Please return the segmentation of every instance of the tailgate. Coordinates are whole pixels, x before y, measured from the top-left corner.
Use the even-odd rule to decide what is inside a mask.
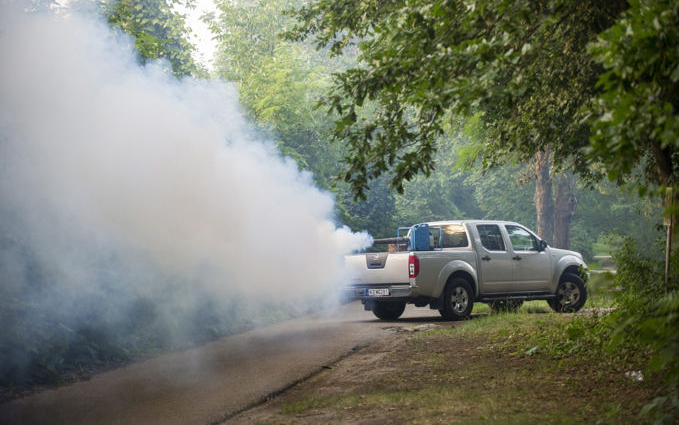
[[[392,284],[409,285],[409,271],[408,266],[409,256],[409,252],[399,252],[393,253],[381,252],[379,253],[372,253],[352,255],[345,257],[345,268],[351,285],[390,285]]]

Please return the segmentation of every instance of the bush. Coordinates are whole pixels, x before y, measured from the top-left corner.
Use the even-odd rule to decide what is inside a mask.
[[[532,335],[520,351],[525,355],[541,352],[557,358],[577,354],[581,362],[595,361],[624,366],[645,365],[649,372],[661,373],[665,380],[664,395],[655,399],[641,410],[641,415],[653,415],[656,423],[678,423],[679,416],[679,254],[675,253],[673,257],[669,285],[664,284],[664,261],[656,258],[648,258],[637,251],[632,240],[626,240],[614,255],[618,270],[613,283],[618,289],[615,299],[616,310],[602,317],[597,314],[591,316],[579,315],[560,325],[541,329]]]
[[[676,423],[679,417],[679,253],[675,252],[672,256],[669,283],[665,285],[664,274],[664,261],[658,259],[648,258],[637,252],[632,242],[627,239],[615,256],[618,267],[617,284],[622,290],[618,297],[618,308],[608,319],[614,329],[609,347],[610,351],[633,345],[641,346],[653,353],[647,363],[649,371],[662,372],[667,384],[667,395],[656,399],[641,411],[645,414],[655,414],[657,423]]]

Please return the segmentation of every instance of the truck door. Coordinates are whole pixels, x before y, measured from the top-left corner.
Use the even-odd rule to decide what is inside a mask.
[[[549,290],[549,285],[551,277],[551,267],[549,255],[546,251],[539,251],[538,246],[538,239],[527,230],[522,227],[515,225],[504,225],[508,236],[513,267],[514,291],[535,291],[540,292]]]
[[[477,255],[480,275],[479,280],[481,288],[481,292],[486,294],[507,292],[510,291],[513,284],[512,275],[513,262],[511,253],[507,250],[505,242],[498,224],[479,224],[475,226],[480,239],[480,245],[477,250]]]

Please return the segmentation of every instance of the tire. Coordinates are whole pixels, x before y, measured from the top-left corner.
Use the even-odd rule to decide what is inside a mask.
[[[374,307],[373,314],[377,317],[382,320],[396,320],[401,316],[404,311],[406,304],[405,302],[376,302]]]
[[[507,312],[512,312],[514,313],[518,311],[523,304],[524,300],[517,300],[507,299],[505,300],[497,300],[493,301],[488,304],[491,309],[494,313]]]
[[[584,305],[587,299],[587,292],[585,284],[581,277],[572,273],[565,273],[561,278],[556,291],[556,298],[547,301],[550,306],[554,311],[562,313],[570,313],[579,311]]]
[[[468,318],[473,308],[474,300],[474,293],[470,285],[465,279],[459,278],[453,278],[448,283],[444,291],[443,309],[438,310],[443,318],[450,320],[460,320]]]

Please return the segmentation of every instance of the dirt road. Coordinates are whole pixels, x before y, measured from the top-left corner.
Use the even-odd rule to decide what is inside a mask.
[[[193,424],[218,423],[314,374],[352,352],[355,348],[378,340],[402,328],[406,329],[441,320],[436,310],[408,307],[401,321],[389,323],[376,320],[370,312],[364,312],[360,303],[354,302],[343,306],[331,314],[318,314],[287,321],[271,326],[224,338],[194,349],[167,354],[96,376],[91,380],[44,392],[0,406],[0,424],[43,424]]]

